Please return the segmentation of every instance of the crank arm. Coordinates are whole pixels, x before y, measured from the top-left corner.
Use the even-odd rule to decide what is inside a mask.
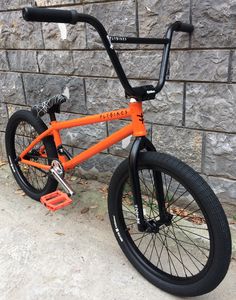
[[[57,181],[57,182],[61,184],[66,193],[70,196],[74,195],[75,193],[68,182],[64,179],[64,171],[62,166],[58,160],[53,160],[52,162],[52,166],[50,170],[50,172],[52,175]]]
[[[52,168],[51,170],[50,168],[50,171],[53,176],[58,182],[59,183],[61,184],[66,193],[70,196],[74,195],[75,193],[71,187],[70,186],[68,182],[64,179]]]

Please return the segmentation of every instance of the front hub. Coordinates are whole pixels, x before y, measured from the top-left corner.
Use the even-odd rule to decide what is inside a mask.
[[[158,233],[160,229],[164,228],[165,227],[170,225],[172,220],[173,216],[172,214],[166,213],[164,217],[165,218],[163,218],[159,220],[151,220],[145,221],[146,225],[146,232],[154,233]]]

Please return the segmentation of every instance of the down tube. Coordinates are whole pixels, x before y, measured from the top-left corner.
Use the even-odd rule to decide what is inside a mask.
[[[132,123],[128,125],[117,131],[111,135],[83,152],[75,157],[71,160],[64,163],[63,162],[63,166],[65,170],[70,169],[72,169],[77,165],[88,159],[111,146],[116,143],[127,137],[133,133],[133,128]]]

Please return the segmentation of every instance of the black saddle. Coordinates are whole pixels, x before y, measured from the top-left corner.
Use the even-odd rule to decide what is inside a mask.
[[[37,117],[41,117],[45,115],[47,113],[60,113],[60,105],[65,102],[67,101],[67,97],[63,95],[57,95],[45,101],[40,104],[36,105],[33,106],[31,110],[33,114]]]

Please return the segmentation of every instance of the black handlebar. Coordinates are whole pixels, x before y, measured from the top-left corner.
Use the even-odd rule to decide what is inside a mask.
[[[57,9],[37,8],[32,8],[28,7],[30,8],[23,8],[22,12],[23,16],[23,17],[26,21],[47,22],[63,23],[76,24],[78,20],[77,19],[77,14],[78,14],[76,10],[61,10]]]
[[[26,21],[47,22],[76,24],[78,22],[85,22],[90,24],[97,30],[114,67],[120,81],[125,90],[127,96],[136,98],[139,101],[154,99],[156,94],[161,90],[165,82],[170,49],[172,40],[173,31],[180,31],[192,34],[194,29],[193,25],[184,23],[178,21],[169,26],[164,39],[133,38],[125,37],[110,37],[102,24],[97,19],[90,15],[78,13],[76,10],[66,10],[28,7],[22,10],[23,17]],[[131,43],[164,44],[163,54],[160,72],[159,81],[156,87],[151,86],[131,87],[122,67],[118,57],[113,47],[114,42]]]
[[[189,33],[191,34],[194,30],[194,26],[192,24],[188,24],[178,21],[174,23],[176,24],[175,32],[176,31],[177,31]]]

